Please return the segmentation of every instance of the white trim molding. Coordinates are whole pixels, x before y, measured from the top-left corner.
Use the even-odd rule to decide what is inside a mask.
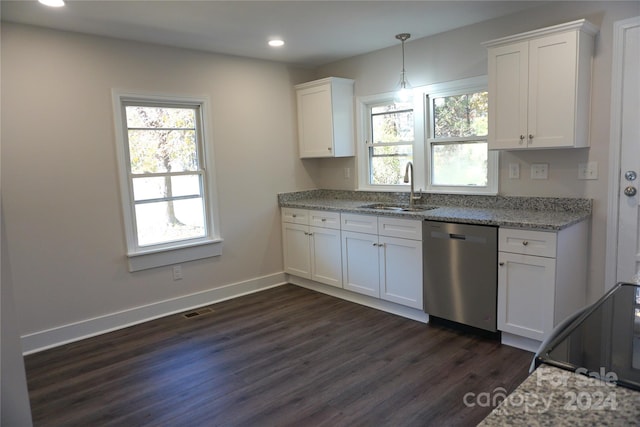
[[[170,315],[275,287],[287,284],[285,273],[281,272],[227,285],[221,287],[124,310],[25,335],[21,337],[23,350],[25,355],[34,353],[65,344],[77,341]]]
[[[620,166],[622,111],[622,91],[623,73],[622,64],[624,52],[624,33],[631,28],[640,26],[640,16],[614,22],[613,32],[613,46],[612,69],[610,133],[609,144],[609,177],[607,211],[605,278],[603,292],[614,286],[617,280],[617,259],[619,211],[620,183]]]

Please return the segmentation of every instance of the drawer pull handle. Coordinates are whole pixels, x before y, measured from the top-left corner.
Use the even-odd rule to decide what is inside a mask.
[[[326,222],[327,219],[326,218],[322,218],[321,220],[322,222]]]
[[[524,241],[521,243],[525,246],[526,246],[530,243],[528,241]]]
[[[292,214],[292,217],[295,218],[298,216],[296,214]]]
[[[500,267],[501,265],[501,267],[505,265],[505,263],[504,262],[500,262],[499,265]]]

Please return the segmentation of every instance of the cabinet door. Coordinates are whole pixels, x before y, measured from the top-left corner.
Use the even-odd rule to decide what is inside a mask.
[[[340,230],[326,228],[310,227],[311,243],[311,273],[312,271],[311,279],[319,282],[338,287],[342,287],[342,268],[341,245]]]
[[[503,149],[526,148],[527,122],[528,60],[528,42],[522,42],[509,45],[488,49],[489,99],[489,128],[488,139],[489,149]]]
[[[283,233],[284,261],[285,272],[304,278],[311,278],[311,271],[310,250],[308,226],[289,223],[282,223]]]
[[[380,297],[386,300],[419,309],[423,309],[423,288],[422,245],[421,241],[388,237],[380,237],[379,247],[380,253]]]
[[[574,143],[574,134],[576,103],[577,49],[577,32],[571,32],[544,37],[530,41],[529,46],[529,88],[528,121],[529,148],[541,148],[572,147]]]
[[[499,264],[498,273],[498,329],[507,332],[541,341],[554,329],[555,259],[510,253],[499,252],[498,257]]]
[[[300,158],[311,157],[329,157],[333,156],[333,130],[331,102],[331,88],[330,84],[325,84],[303,89],[299,89],[297,93],[298,111],[299,142]]]
[[[370,234],[342,231],[343,285],[344,289],[379,298],[380,294],[379,287],[379,279],[378,236]]]

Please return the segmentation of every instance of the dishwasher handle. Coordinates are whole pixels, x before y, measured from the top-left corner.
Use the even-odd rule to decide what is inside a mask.
[[[430,231],[430,237],[436,239],[457,240],[484,244],[488,243],[486,237],[456,233],[447,233],[439,231]]]

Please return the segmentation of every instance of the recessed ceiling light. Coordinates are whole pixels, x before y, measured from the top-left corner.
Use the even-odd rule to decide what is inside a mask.
[[[51,7],[61,7],[65,5],[65,4],[64,0],[37,0],[42,4]]]
[[[284,45],[285,43],[283,40],[279,39],[271,39],[273,40],[269,40],[268,44],[272,47],[280,47]]]

